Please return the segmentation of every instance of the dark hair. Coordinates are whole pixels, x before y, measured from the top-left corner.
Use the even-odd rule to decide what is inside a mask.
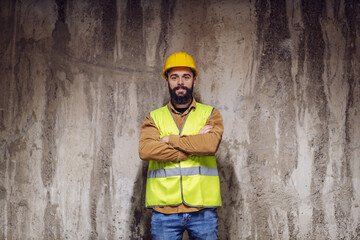
[[[168,79],[168,73],[174,68],[176,67],[172,67],[172,68],[167,69],[165,72],[166,79]],[[188,67],[191,71],[193,73],[193,77],[195,77],[196,73],[197,72],[193,69],[189,67]]]

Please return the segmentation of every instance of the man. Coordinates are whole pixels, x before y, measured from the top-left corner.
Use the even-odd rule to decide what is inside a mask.
[[[196,102],[192,95],[198,73],[193,58],[185,52],[175,52],[167,58],[163,72],[163,76],[169,89],[171,99],[168,105],[153,111],[148,114],[141,128],[139,144],[139,153],[141,160],[149,161],[146,192],[146,207],[153,209],[151,224],[151,234],[153,239],[182,239],[183,231],[188,231],[189,239],[218,239],[218,225],[216,208],[221,206],[220,187],[215,155],[223,134],[223,124],[220,112],[212,107],[205,105]]]

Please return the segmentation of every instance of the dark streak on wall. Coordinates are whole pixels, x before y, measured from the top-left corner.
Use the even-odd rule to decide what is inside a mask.
[[[0,179],[4,178],[5,176],[9,174],[8,170],[8,162],[10,162],[8,148],[9,144],[4,133],[6,130],[6,122],[9,117],[10,102],[11,96],[11,81],[12,57],[11,52],[13,49],[12,43],[17,40],[13,38],[13,34],[15,27],[16,17],[15,13],[16,9],[13,1],[4,2],[3,0],[0,7],[0,26],[2,26],[0,29],[0,72],[2,72],[4,77],[1,78],[0,83],[0,88],[1,92],[0,97],[0,145]],[[0,201],[6,201],[11,191],[8,189],[5,181],[0,181]],[[7,234],[4,229],[0,229],[0,239],[5,239],[5,235],[9,236],[9,227]],[[11,219],[8,215],[7,220],[11,223]],[[6,15],[6,10],[7,8],[10,14]],[[9,210],[8,206],[6,210],[4,207],[4,212]]]
[[[222,201],[222,207],[218,210],[219,224],[219,239],[231,239],[235,236],[238,236],[239,232],[241,232],[241,228],[243,227],[247,217],[244,213],[244,200],[242,194],[242,190],[240,186],[239,180],[236,174],[236,170],[233,165],[232,159],[236,159],[236,156],[232,155],[230,150],[239,149],[240,144],[237,140],[233,141],[228,141],[223,139],[221,144],[216,155],[220,180],[220,186]],[[236,208],[239,211],[235,211]]]
[[[356,93],[356,89],[359,89],[359,81],[356,83],[353,65],[355,59],[354,54],[356,50],[356,14],[357,6],[355,1],[345,1],[345,12],[346,22],[342,30],[342,33],[345,40],[345,52],[343,58],[344,63],[344,68],[343,70],[344,74],[342,83],[348,86],[345,115],[345,128],[344,157],[343,157],[339,176],[336,181],[335,185],[343,191],[338,191],[335,207],[335,217],[337,220],[337,226],[339,230],[337,238],[342,239],[350,235],[351,215],[351,209],[352,201],[354,197],[352,179],[353,176],[351,166],[351,160],[352,158],[350,149],[354,141],[352,133],[354,132],[354,128],[359,127],[352,124],[352,123],[356,117],[353,113],[356,108],[355,101],[360,99],[359,92]],[[344,199],[344,193],[348,198]],[[352,235],[354,239],[357,235]]]
[[[167,56],[162,56],[158,55],[162,52],[167,54],[168,44],[168,39],[167,39],[171,22],[170,19],[172,18],[170,17],[174,15],[174,10],[176,1],[174,0],[162,0],[161,3],[160,20],[161,18],[161,29],[158,41],[156,47],[156,54],[157,54],[156,58],[159,62],[162,58],[164,58]]]
[[[125,16],[126,16],[124,30],[122,37],[122,46],[123,58],[122,60],[124,64],[134,64],[138,67],[142,66],[145,61],[145,51],[146,51],[144,42],[143,31],[143,12],[141,2],[140,0],[128,0],[126,5]]]
[[[133,240],[138,239],[151,239],[150,229],[151,215],[152,211],[149,209],[145,209],[145,199],[146,185],[147,177],[146,179],[147,174],[148,162],[142,162],[141,167],[138,169],[131,199],[131,207],[129,213],[129,217],[130,227],[129,225],[130,234],[129,238]]]
[[[247,164],[249,168],[250,176],[252,187],[251,195],[249,193],[250,208],[252,212],[256,215],[256,219],[252,219],[251,228],[251,236],[260,235],[266,238],[271,238],[271,234],[268,223],[267,219],[270,213],[268,204],[264,200],[263,196],[266,195],[265,185],[266,179],[264,179],[267,174],[265,174],[266,168],[264,159],[259,159],[255,152],[252,150],[247,150]],[[251,119],[249,126],[250,129],[255,129],[259,127],[260,121],[260,112],[258,107],[255,107],[258,109],[254,115]],[[252,136],[250,141],[257,141]]]
[[[313,115],[321,121],[313,127],[316,134],[311,141],[310,145],[313,152],[313,164],[311,185],[311,189],[313,209],[313,223],[312,236],[323,236],[328,237],[328,230],[325,224],[325,215],[323,202],[322,200],[324,184],[329,160],[328,151],[329,153],[329,136],[328,121],[330,114],[329,112],[327,98],[324,87],[323,75],[324,69],[324,54],[325,44],[323,39],[321,26],[320,22],[326,8],[325,1],[313,1],[303,0],[301,8],[305,30],[305,40],[307,76],[308,82],[306,92],[309,103],[308,107]]]
[[[257,215],[256,219],[252,219],[251,228],[251,236],[260,235],[266,238],[272,238],[267,219],[270,213],[268,204],[264,203],[262,198],[265,193],[264,184],[265,179],[262,176],[265,169],[265,159],[260,159],[253,150],[248,149],[247,154],[247,164],[249,167],[251,181],[252,185],[251,200],[252,203],[250,209]],[[258,49],[262,49],[261,53],[269,54],[270,52],[266,50],[266,36],[264,36],[268,27],[268,21],[270,13],[269,7],[269,2],[265,1],[258,1],[255,3],[257,18],[257,31]],[[254,112],[249,124],[250,140],[252,143],[259,142],[256,136],[257,135],[256,131],[260,131],[260,125],[262,125],[261,118],[261,110],[259,105],[257,102],[254,108]],[[264,75],[263,65],[269,60],[262,58],[258,75]],[[259,80],[256,81],[256,92],[259,92]],[[260,56],[258,52],[256,56]]]
[[[117,14],[117,5],[116,0],[105,0],[107,1],[102,1],[103,12],[102,13],[102,30],[103,48],[106,53],[107,53],[109,58],[111,59],[114,53],[113,54],[116,38]]]
[[[188,33],[189,37],[186,43],[186,51],[193,52],[198,55],[202,53],[205,55],[201,58],[197,58],[193,59],[200,65],[203,66],[204,73],[213,67],[217,66],[219,53],[221,50],[221,44],[218,40],[217,33],[222,26],[224,31],[229,31],[228,27],[224,19],[219,19],[210,16],[214,13],[209,1],[204,1],[195,8],[190,4],[190,11],[194,17],[192,20],[189,16],[186,20],[189,24],[190,28]],[[211,85],[211,94],[216,95],[221,87],[220,81],[213,81]],[[194,91],[194,96],[197,101],[201,102],[201,96],[200,91]],[[195,43],[202,44],[205,50],[198,48]],[[215,74],[213,78],[220,78],[223,76]],[[198,29],[193,29],[192,26],[196,26],[196,24]],[[197,78],[201,80],[201,75]],[[211,51],[206,50],[211,48]]]
[[[91,228],[91,233],[89,239],[95,239],[102,238],[113,239],[112,216],[112,205],[111,201],[112,195],[111,190],[112,183],[110,180],[111,176],[113,152],[115,144],[114,142],[115,124],[115,112],[114,89],[111,83],[106,82],[103,86],[100,97],[102,113],[100,117],[101,127],[101,139],[99,148],[96,149],[95,160],[91,175],[90,192],[90,206]],[[102,227],[98,227],[99,224]]]
[[[286,63],[291,66],[291,54],[290,49],[285,46],[281,46],[284,40],[288,40],[290,36],[289,33],[287,17],[286,10],[286,1],[257,1],[256,6],[257,7],[256,12],[258,16],[257,27],[257,35],[259,44],[263,43],[260,64],[260,68],[259,72],[260,76],[267,71],[279,71],[273,68],[276,62],[281,62]]]
[[[66,14],[67,0],[57,0],[54,2],[56,2],[58,14],[58,21],[64,23],[65,23],[66,18]]]
[[[288,25],[286,5],[286,1],[258,1],[255,3],[257,16],[257,38],[259,51],[257,55],[260,59],[260,63],[257,75],[257,81],[255,86],[256,98],[257,103],[254,108],[254,115],[249,124],[250,133],[253,137],[250,142],[252,143],[248,148],[248,162],[253,186],[254,190],[252,211],[256,212],[257,217],[253,220],[252,231],[257,230],[257,234],[266,238],[271,238],[272,234],[270,230],[268,218],[271,214],[270,210],[271,206],[263,199],[263,196],[270,195],[274,192],[283,191],[280,189],[274,189],[266,184],[267,180],[265,176],[269,174],[269,168],[275,165],[285,185],[289,181],[291,174],[297,165],[297,143],[295,109],[292,103],[296,100],[293,94],[293,81],[291,75],[291,69],[292,65],[291,56],[291,52],[293,43],[290,39],[290,33]],[[275,138],[275,132],[265,132],[266,126],[275,124],[278,121],[278,132],[279,136],[277,140],[278,150],[271,155],[266,159],[256,154],[257,148],[262,148],[269,144],[269,140],[265,142],[264,138]],[[282,207],[287,211],[288,224],[288,229],[290,237],[296,237],[298,233],[295,227],[297,218],[295,213],[298,209],[292,208],[290,202]],[[284,234],[281,229],[276,229],[280,237]],[[268,118],[264,118],[264,112],[270,111]],[[263,138],[258,138],[259,135],[263,135]]]
[[[3,2],[1,5],[0,10],[0,22],[1,26],[3,26],[0,30],[1,36],[2,36],[0,40],[0,56],[3,56],[8,50],[10,46],[11,49],[11,45],[12,41],[16,39],[12,39],[15,27],[15,23],[18,19],[15,19],[16,14],[15,13],[16,10],[15,1],[8,1],[8,3]],[[11,13],[6,16],[6,8]],[[7,26],[9,27],[4,27]]]
[[[42,169],[41,174],[43,183],[45,187],[50,187],[52,183],[53,178],[55,174],[56,156],[55,133],[56,118],[57,100],[58,94],[57,92],[58,86],[54,80],[54,75],[50,74],[46,83],[47,98],[45,112],[45,118],[43,124],[43,135],[42,133],[43,146]]]
[[[51,198],[49,188],[52,186],[55,175],[58,162],[57,156],[56,135],[57,134],[56,129],[58,109],[62,99],[67,92],[66,88],[63,81],[60,76],[63,72],[66,76],[66,80],[70,80],[69,75],[70,72],[66,63],[63,62],[68,53],[68,44],[70,40],[70,35],[66,21],[66,1],[57,1],[58,17],[52,34],[53,42],[52,51],[50,55],[49,68],[45,84],[46,96],[42,135],[43,147],[41,166],[41,176],[44,186],[48,189],[47,194],[48,202],[44,216],[45,230],[45,239],[61,239],[60,228],[60,217],[57,213],[56,208],[57,205],[51,204]]]
[[[31,98],[34,94],[33,83],[31,77],[30,62],[30,58],[26,52],[34,47],[33,44],[34,43],[32,39],[27,40],[22,37],[18,45],[17,43],[16,55],[17,59],[16,60],[16,64],[14,68],[15,82],[15,87],[17,96],[16,97],[16,102],[15,106],[17,106],[13,113],[16,120],[19,121],[22,114],[28,110],[31,103]]]
[[[66,23],[66,11],[67,1],[65,0],[57,0],[56,3],[57,1],[58,18],[56,22],[54,31],[52,32],[52,36],[54,41],[53,50],[60,53],[65,54],[68,52],[67,46],[70,40],[70,36],[67,24]]]
[[[335,19],[339,20],[339,13],[341,1],[339,0],[334,0],[333,7],[334,11],[334,15]]]
[[[354,103],[356,91],[356,85],[357,85],[354,74],[353,66],[354,58],[354,54],[356,50],[356,26],[355,28],[356,20],[356,15],[357,5],[353,2],[348,1],[345,5],[346,27],[343,28],[343,35],[346,40],[345,47],[345,51],[344,62],[345,60],[344,68],[345,78],[344,85],[347,81],[348,87],[348,93],[346,110],[345,125],[345,135],[346,145],[348,148],[352,141],[351,136],[351,132],[353,132],[353,128],[356,126],[352,126],[350,122],[351,120],[351,110],[355,107]],[[346,156],[345,163],[342,170],[342,178],[351,178],[352,176],[350,166],[350,162],[349,149],[346,149]]]
[[[303,83],[302,79],[304,76],[305,53],[305,36],[304,29],[299,22],[296,22],[294,28],[298,42],[298,46],[296,50],[297,58],[297,70],[294,81],[295,87],[295,98],[297,102],[295,103],[298,105],[297,120],[298,121],[300,126],[303,126],[304,122],[304,119],[306,108],[305,94],[303,90]]]
[[[58,204],[51,204],[50,195],[49,191],[47,194],[47,203],[44,214],[45,229],[44,234],[44,239],[48,240],[52,239],[53,240],[58,240],[63,239],[61,235],[61,219],[58,218],[57,210],[58,206]]]
[[[45,187],[50,187],[55,174],[56,162],[56,149],[55,138],[56,116],[60,94],[59,89],[60,87],[56,77],[56,72],[58,69],[58,64],[55,60],[55,57],[50,64],[50,71],[47,77],[45,85],[46,95],[45,114],[45,118],[42,123],[44,124],[42,137],[43,143],[43,152],[41,174],[42,179]],[[54,42],[53,47],[54,56],[58,53],[66,54],[66,50],[68,41],[64,41],[69,35],[67,29],[67,27],[64,22],[61,22],[62,15],[59,9],[58,21],[56,23],[55,28],[53,32],[53,38]]]
[[[53,41],[52,56],[50,62],[50,67],[45,86],[46,92],[45,117],[43,121],[43,132],[42,134],[43,146],[42,169],[41,174],[43,183],[45,187],[50,187],[54,178],[57,161],[56,153],[55,132],[58,106],[61,99],[61,86],[60,80],[56,74],[64,68],[61,62],[62,58],[67,54],[67,46],[70,40],[70,36],[68,28],[65,22],[65,17],[66,1],[58,1],[58,18],[56,22],[55,27],[52,33]]]
[[[4,2],[1,3],[0,12],[0,26],[2,26],[0,29],[0,60],[1,62],[0,67],[0,71],[6,73],[8,77],[0,80],[0,87],[3,91],[1,92],[0,99],[0,108],[6,109],[9,105],[10,95],[10,86],[11,80],[10,80],[12,64],[12,61],[8,61],[7,59],[12,59],[11,53],[13,41],[17,40],[12,38],[16,27],[15,21],[17,21],[15,13],[16,9],[14,1],[10,1],[6,3]],[[5,110],[0,111],[0,131],[5,129],[5,125],[4,124],[5,118]],[[11,13],[6,17],[6,8]],[[0,146],[4,145],[0,142]],[[0,172],[3,170],[0,168]]]

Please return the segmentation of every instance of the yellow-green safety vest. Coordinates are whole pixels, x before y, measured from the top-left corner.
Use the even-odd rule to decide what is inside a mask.
[[[150,161],[147,174],[146,199],[146,207],[172,206],[176,206],[183,203],[189,206],[196,207],[217,207],[221,206],[220,183],[215,156],[191,156],[185,160],[178,162],[168,162]],[[174,120],[168,105],[150,112],[150,116],[155,123],[160,132],[160,138],[170,135],[194,135],[198,134],[202,127],[205,126],[207,120],[211,115],[213,111],[213,107],[198,103],[196,103],[196,108],[192,108],[189,113],[181,130],[179,130]]]

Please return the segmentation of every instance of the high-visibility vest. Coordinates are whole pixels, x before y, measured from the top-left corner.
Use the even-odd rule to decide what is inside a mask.
[[[168,162],[150,161],[147,175],[146,198],[146,207],[169,206],[176,206],[183,203],[189,206],[198,207],[216,207],[221,206],[220,183],[215,156],[191,156],[184,161],[174,162]],[[186,120],[181,130],[179,130],[174,120],[168,105],[150,112],[150,116],[155,123],[160,132],[160,138],[170,135],[196,135],[206,123],[207,119],[211,116],[213,109],[212,107],[198,103],[196,103],[196,108],[192,108],[188,115]]]

